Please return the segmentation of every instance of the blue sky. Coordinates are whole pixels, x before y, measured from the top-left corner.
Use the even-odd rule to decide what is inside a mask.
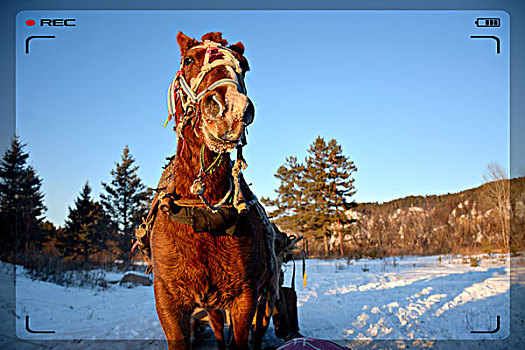
[[[127,143],[140,168],[139,174],[148,186],[156,186],[166,156],[173,154],[177,140],[170,127],[162,128],[167,113],[166,91],[179,65],[179,51],[174,37],[179,30],[196,38],[209,31],[222,31],[229,42],[243,41],[251,68],[246,79],[248,93],[256,107],[255,121],[250,127],[245,155],[249,164],[245,174],[257,196],[271,196],[278,183],[273,174],[289,154],[304,158],[307,149],[317,135],[336,139],[358,167],[356,175],[357,201],[385,201],[405,196],[455,192],[480,185],[483,171],[489,162],[496,161],[508,169],[509,137],[509,19],[506,13],[498,11],[475,12],[469,11],[411,12],[361,11],[336,12],[288,11],[185,11],[159,12],[21,11],[17,17],[17,130],[31,155],[31,162],[43,179],[48,219],[60,225],[85,181],[89,180],[97,197],[103,181],[111,181],[110,173]],[[76,18],[77,27],[48,28],[28,27],[23,23],[30,18]],[[502,18],[502,27],[494,29],[475,28],[474,19],[489,16]],[[24,55],[24,38],[30,35],[55,35],[57,39],[32,41],[30,55]],[[469,35],[498,35],[502,42],[502,54],[496,55],[494,40],[470,40]]]

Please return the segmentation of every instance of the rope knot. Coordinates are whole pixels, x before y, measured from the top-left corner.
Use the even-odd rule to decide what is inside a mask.
[[[190,188],[190,192],[195,195],[200,196],[202,196],[204,192],[205,187],[203,183],[199,180],[201,179],[196,179],[193,183]]]

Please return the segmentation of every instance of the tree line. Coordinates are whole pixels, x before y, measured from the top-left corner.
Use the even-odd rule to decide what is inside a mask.
[[[495,164],[489,164],[481,187],[455,194],[424,196],[411,196],[384,203],[356,203],[353,197],[356,192],[354,175],[358,168],[334,138],[327,141],[319,135],[309,147],[304,161],[289,155],[274,176],[280,181],[274,199],[262,198],[274,223],[288,234],[303,236],[302,247],[311,256],[373,256],[452,253],[523,249],[525,240],[525,177],[509,180],[503,169]],[[15,138],[0,162],[0,255],[3,260],[17,262],[26,266],[91,266],[117,261],[127,264],[133,259],[130,251],[135,229],[148,211],[154,190],[145,186],[137,174],[138,166],[126,145],[120,160],[110,172],[111,182],[102,182],[102,192],[96,201],[91,194],[92,190],[87,180],[70,208],[64,224],[58,228],[46,219],[42,180],[28,161],[29,156],[19,138]]]
[[[40,265],[57,264],[64,267],[89,267],[110,262],[119,261],[126,265],[131,261],[132,257],[130,250],[135,229],[147,213],[153,190],[145,186],[137,174],[138,167],[127,145],[124,149],[120,160],[111,171],[111,182],[101,184],[103,190],[98,201],[93,198],[91,186],[87,180],[74,202],[68,209],[68,214],[64,224],[58,227],[45,218],[46,207],[42,190],[42,180],[33,167],[28,164],[29,155],[25,150],[26,145],[21,142],[19,137],[15,137],[0,162],[0,255],[2,259],[36,269]]]

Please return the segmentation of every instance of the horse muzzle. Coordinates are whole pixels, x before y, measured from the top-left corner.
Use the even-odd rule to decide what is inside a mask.
[[[202,129],[207,146],[212,150],[219,153],[227,152],[231,152],[237,145],[244,132],[244,127],[252,123],[254,118],[255,110],[253,104],[247,96],[239,92],[236,88],[228,86],[222,89],[212,90],[204,96],[201,102],[201,109],[203,122]]]

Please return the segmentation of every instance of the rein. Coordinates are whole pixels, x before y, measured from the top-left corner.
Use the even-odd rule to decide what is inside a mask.
[[[222,154],[218,154],[214,161],[207,167],[209,168],[205,168],[204,159],[205,147],[204,145],[201,147],[200,158],[201,173],[204,172],[205,176],[210,175],[218,168],[221,163],[222,159]]]

